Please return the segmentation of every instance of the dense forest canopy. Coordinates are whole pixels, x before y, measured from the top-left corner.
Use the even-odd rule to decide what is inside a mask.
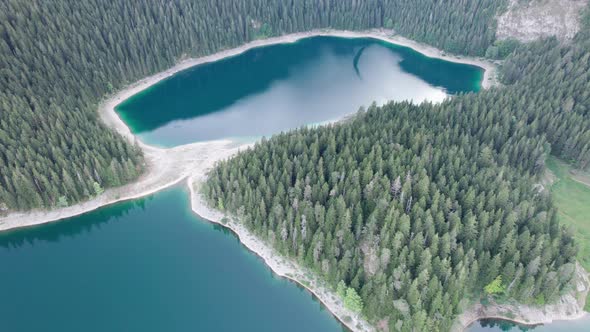
[[[349,123],[316,129],[303,129],[276,136],[259,144],[253,149],[219,165],[211,175],[204,190],[211,204],[236,216],[257,235],[268,241],[280,252],[313,269],[335,288],[341,281],[359,293],[365,305],[363,312],[371,321],[387,318],[390,327],[424,331],[449,330],[465,296],[478,298],[486,285],[498,278],[505,279],[503,296],[530,303],[553,301],[567,288],[573,271],[576,249],[571,236],[560,229],[550,195],[535,188],[535,162],[520,163],[543,156],[543,141],[529,138],[535,133],[511,123],[494,128],[504,141],[498,151],[491,140],[483,140],[479,133],[484,126],[493,126],[494,116],[511,117],[510,110],[492,109],[481,113],[473,104],[473,100],[456,98],[442,105],[395,103],[372,108]],[[458,113],[467,120],[453,122]]]
[[[237,218],[256,234],[267,241],[283,254],[312,269],[346,300],[350,293],[359,297],[350,308],[359,310],[372,321],[387,321],[390,330],[421,331],[449,330],[455,317],[471,302],[493,297],[500,301],[511,299],[535,305],[552,302],[570,288],[577,248],[570,233],[559,225],[551,195],[539,182],[544,173],[547,154],[552,153],[584,169],[590,165],[590,27],[587,23],[571,44],[549,39],[526,45],[514,45],[501,70],[503,86],[473,94],[460,95],[437,105],[429,104],[390,103],[382,107],[373,106],[346,123],[313,129],[302,129],[277,135],[227,161],[221,162],[211,174],[202,190],[209,203]]]
[[[360,29],[383,27],[454,53],[506,58],[500,75],[504,86],[475,94],[460,95],[438,105],[426,104],[392,103],[363,112],[347,123],[281,134],[257,144],[255,148],[219,165],[210,175],[203,191],[212,204],[239,217],[251,230],[274,245],[282,253],[315,270],[346,299],[345,303],[374,321],[386,318],[392,330],[447,330],[462,307],[462,299],[474,300],[486,294],[537,304],[553,301],[570,285],[576,249],[572,236],[559,225],[551,196],[537,184],[549,152],[584,168],[590,167],[590,31],[590,10],[583,13],[583,29],[571,43],[564,44],[550,38],[527,45],[495,41],[495,15],[505,8],[507,1],[487,0],[321,0],[241,0],[111,1],[107,7],[100,0],[6,1],[0,3],[0,211],[60,207],[101,194],[104,188],[125,184],[140,175],[144,167],[140,149],[100,124],[96,110],[100,99],[124,85],[171,66],[181,58],[208,54],[258,38],[319,28]]]
[[[51,1],[28,1],[9,0],[0,2],[0,154],[0,210],[21,210],[37,207],[63,206],[92,197],[107,187],[117,186],[135,179],[143,170],[141,152],[101,124],[96,115],[97,104],[103,96],[129,83],[170,66],[182,57],[203,55],[241,44],[252,39],[317,28],[364,29],[375,27],[393,28],[402,34],[452,52],[483,55],[494,39],[494,14],[504,2],[493,0],[462,0],[447,2],[432,0],[409,1],[405,0],[356,1],[352,0],[297,1],[283,0],[244,0],[110,1],[108,6],[98,0],[82,1],[65,0]]]

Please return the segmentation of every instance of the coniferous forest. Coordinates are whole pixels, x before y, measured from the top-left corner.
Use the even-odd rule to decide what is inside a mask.
[[[382,27],[453,53],[506,58],[501,67],[501,87],[451,98],[440,104],[391,103],[380,107],[373,106],[345,123],[312,129],[300,129],[261,141],[252,149],[219,164],[209,177],[203,191],[211,204],[240,218],[251,230],[274,245],[277,250],[314,270],[371,321],[386,319],[391,330],[448,330],[465,301],[492,294],[536,305],[554,301],[570,285],[577,249],[571,235],[558,222],[550,193],[537,184],[545,169],[545,158],[551,153],[583,169],[590,167],[590,15],[584,17],[582,31],[569,43],[546,39],[525,45],[496,43],[494,16],[505,8],[507,1],[485,0],[374,0],[366,1],[344,0],[242,0],[110,1],[108,7],[100,0],[17,1],[0,2],[0,210],[62,207],[95,196],[105,188],[121,185],[137,178],[145,168],[140,150],[100,123],[96,110],[102,98],[127,84],[167,68],[182,58],[208,54],[258,38],[320,28],[355,29]]]
[[[540,183],[548,154],[554,154],[585,170],[590,164],[590,123],[588,118],[590,103],[590,21],[588,16],[582,30],[570,44],[548,39],[525,45],[516,45],[501,67],[502,86],[474,94],[459,95],[437,105],[428,104],[389,103],[381,107],[373,106],[346,123],[311,129],[301,129],[274,136],[218,166],[210,175],[203,191],[210,204],[238,218],[253,232],[270,243],[281,253],[312,269],[345,299],[349,298],[348,290],[360,297],[350,308],[359,310],[371,321],[387,320],[390,330],[419,331],[449,330],[455,318],[469,302],[492,296],[537,305],[553,302],[570,287],[577,249],[571,233],[559,225],[551,195]]]
[[[252,39],[317,28],[364,29],[374,27],[394,28],[404,35],[457,53],[482,54],[493,41],[494,29],[493,15],[503,2],[494,0],[454,1],[452,5],[432,0],[408,1],[404,0],[366,1],[341,0],[311,1],[263,0],[179,1],[110,1],[107,7],[102,1],[38,1],[7,0],[0,3],[0,150],[0,209],[23,210],[38,207],[59,207],[92,197],[106,188],[123,184],[135,179],[144,169],[140,151],[100,123],[96,110],[99,102],[105,95],[141,78],[169,67],[182,57],[206,55],[225,48],[234,47]]]

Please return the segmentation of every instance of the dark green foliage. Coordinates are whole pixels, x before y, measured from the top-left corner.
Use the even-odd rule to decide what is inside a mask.
[[[486,295],[485,288],[498,296],[538,305],[554,301],[569,287],[577,248],[570,234],[559,226],[551,195],[536,185],[544,171],[544,161],[549,151],[587,168],[590,161],[590,127],[588,116],[590,101],[590,40],[582,31],[571,44],[561,44],[551,39],[516,47],[505,63],[502,73],[506,86],[455,97],[438,105],[424,104],[392,103],[363,112],[347,123],[314,129],[302,129],[278,135],[219,165],[210,175],[204,191],[211,203],[222,202],[226,211],[237,215],[254,232],[271,243],[282,253],[313,269],[342,294],[345,285],[356,290],[364,303],[363,312],[370,320],[389,319],[389,326],[402,326],[402,330],[448,330],[464,298],[472,300]]]
[[[341,280],[358,292],[364,303],[364,313],[371,319],[389,318],[394,323],[401,319],[406,329],[420,321],[422,330],[448,329],[459,310],[459,301],[469,294],[480,295],[485,287],[500,274],[508,285],[505,291],[509,296],[527,302],[542,293],[553,301],[569,280],[576,249],[570,236],[561,231],[549,196],[534,189],[535,160],[543,155],[544,140],[528,127],[500,119],[511,118],[510,110],[499,107],[477,108],[475,94],[449,100],[441,105],[393,103],[380,108],[372,107],[349,123],[315,129],[303,129],[276,136],[218,166],[210,176],[205,191],[211,202],[223,201],[226,210],[239,216],[252,231],[271,242],[281,253],[295,258],[321,275],[335,288]],[[408,312],[399,309],[408,306]],[[495,128],[487,133],[486,127]]]
[[[488,48],[485,54],[486,58],[495,59],[504,59],[507,57],[519,47],[520,42],[514,39],[507,39],[505,40],[501,40],[494,42],[494,44]]]
[[[500,98],[500,102],[512,108],[514,116],[530,126],[551,143],[551,152],[563,159],[570,161],[580,168],[587,169],[590,165],[590,37],[585,32],[578,35],[575,41],[569,44],[561,44],[554,39],[540,41],[518,48],[512,56],[507,59],[502,69],[502,78],[504,83],[511,86],[491,93],[482,95],[481,99],[491,99],[485,104],[491,104],[495,98]]]
[[[493,40],[493,16],[500,2],[495,0],[455,1],[451,4],[433,0],[410,1],[400,0],[373,1],[333,0],[322,1],[248,0],[199,1],[195,0],[161,1],[110,1],[107,6],[103,1],[91,0],[27,1],[9,0],[0,2],[0,204],[11,209],[55,206],[62,195],[71,204],[94,195],[94,181],[106,188],[123,184],[136,178],[142,170],[140,151],[103,126],[97,119],[96,108],[100,98],[129,83],[170,66],[182,57],[204,55],[254,39],[292,32],[327,27],[347,29],[364,29],[388,25],[404,35],[455,52],[481,55]]]
[[[463,0],[443,1],[421,0],[383,0],[383,12],[384,26],[392,18],[391,27],[401,34],[415,40],[421,41],[453,53],[483,56],[490,45],[494,42],[496,28],[495,15],[506,6],[507,0]]]

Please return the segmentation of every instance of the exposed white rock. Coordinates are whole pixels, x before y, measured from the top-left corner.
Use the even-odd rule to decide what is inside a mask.
[[[561,40],[565,40],[573,38],[580,28],[580,14],[582,10],[588,2],[588,0],[532,0],[528,1],[516,0],[510,0],[508,10],[498,17],[497,22],[498,23],[496,35],[499,40],[511,38],[526,42],[534,40],[542,37],[555,36]]]

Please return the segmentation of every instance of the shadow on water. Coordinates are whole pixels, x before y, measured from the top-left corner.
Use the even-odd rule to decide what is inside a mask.
[[[0,247],[8,249],[21,247],[25,245],[34,245],[36,241],[53,242],[58,242],[63,238],[71,238],[84,233],[89,233],[95,230],[99,230],[103,226],[126,216],[133,210],[145,210],[146,203],[153,200],[153,195],[142,198],[116,203],[75,217],[69,218],[55,222],[39,225],[0,232]]]
[[[361,48],[354,57],[353,62],[353,66],[357,75],[360,78],[358,79],[362,79],[362,77],[358,67],[358,63],[363,52],[366,48],[366,46],[365,46]]]
[[[590,315],[587,314],[583,317],[578,319],[567,321],[555,321],[549,324],[544,325],[542,324],[529,326],[517,324],[507,320],[495,319],[484,319],[473,323],[467,330],[470,332],[496,332],[505,331],[516,332],[523,331],[546,332],[559,332],[563,331],[574,332],[590,331]]]
[[[0,285],[11,285],[2,289],[4,301],[0,301],[1,331],[85,331],[89,332],[116,331],[272,331],[346,331],[308,291],[276,275],[258,257],[245,250],[235,234],[226,228],[199,218],[190,210],[188,190],[181,184],[141,199],[117,203],[82,215],[57,222],[0,233],[0,263],[4,268],[0,274]]]
[[[300,67],[311,58],[319,57],[321,49],[313,47],[294,47],[295,44],[307,44],[309,40],[305,39],[292,44],[279,44],[259,47],[251,49],[243,53],[216,61],[189,68],[161,81],[147,89],[133,96],[116,106],[117,112],[123,116],[126,122],[130,122],[136,133],[150,131],[174,120],[193,118],[195,115],[202,116],[229,107],[244,97],[255,94],[268,89],[274,82],[287,79],[294,68]],[[152,105],[161,103],[162,96],[166,96],[166,101],[170,103],[162,117],[155,116]],[[138,116],[142,116],[140,121],[136,121]],[[153,114],[146,115],[146,111]]]
[[[222,225],[205,220],[201,221],[212,224],[212,227],[215,231],[220,232],[227,236],[231,236],[243,249],[249,252],[256,257],[261,264],[263,264],[268,271],[268,276],[272,279],[281,282],[287,282],[295,286],[299,291],[304,293],[310,295],[313,301],[321,305],[319,308],[320,312],[326,312],[338,320],[336,316],[327,308],[321,299],[308,289],[299,283],[289,278],[277,275],[266,263],[262,257],[245,246],[240,240],[238,235],[232,230]],[[353,331],[345,325],[339,321],[339,324],[342,332],[350,332]]]
[[[356,111],[358,107],[388,100],[408,100],[431,94],[434,90],[449,94],[479,91],[482,75],[481,68],[427,57],[409,48],[370,38],[343,38],[322,36],[302,39],[294,43],[270,45],[251,49],[241,54],[186,69],[125,100],[116,107],[117,112],[136,134],[151,144],[170,146],[203,140],[240,136],[270,135],[286,129],[280,121],[277,128],[269,127],[270,132],[259,132],[260,121],[254,124],[242,122],[244,116],[266,119],[265,115],[281,116],[295,127],[310,123],[321,122]],[[202,125],[208,128],[219,123],[201,122],[211,120],[217,114],[216,120],[224,120],[224,126],[211,133],[203,130]],[[346,106],[339,103],[345,94],[350,100]],[[186,132],[187,138],[178,138],[179,132]],[[238,133],[233,127],[242,128]],[[382,87],[376,90],[375,85]]]
[[[507,320],[495,319],[484,319],[479,321],[479,325],[483,328],[504,331],[514,331],[512,332],[521,331],[525,332],[527,331],[531,331],[542,325],[536,325],[530,326],[518,325],[513,322]]]

